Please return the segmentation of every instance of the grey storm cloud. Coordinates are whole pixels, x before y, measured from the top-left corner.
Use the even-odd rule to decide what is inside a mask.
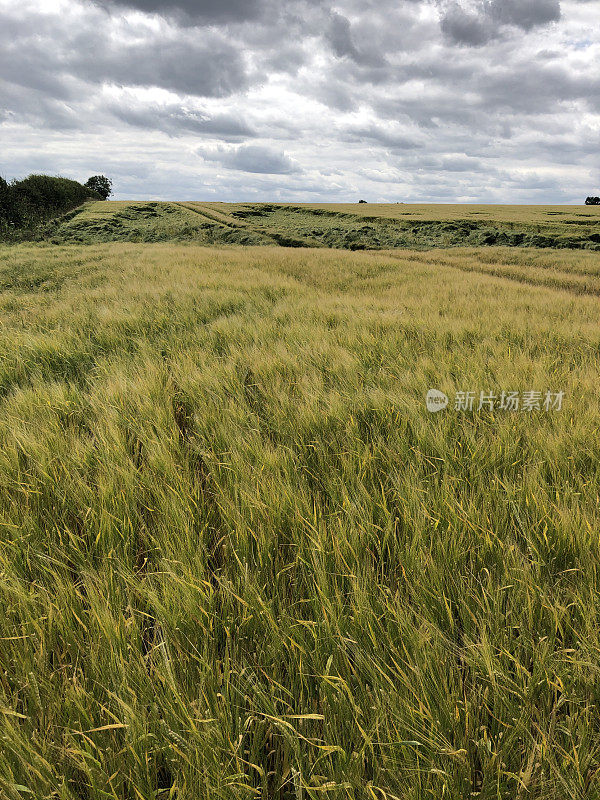
[[[275,150],[268,146],[256,145],[245,145],[232,150],[219,151],[213,154],[209,153],[201,153],[205,160],[215,161],[228,168],[249,173],[287,175],[301,172],[300,168],[283,152]]]
[[[600,93],[600,74],[590,75],[581,75],[573,74],[560,64],[541,64],[531,63],[526,65],[522,64],[509,69],[505,67],[490,74],[485,79],[485,85],[482,89],[482,104],[489,108],[507,111],[527,113],[551,113],[557,111],[559,106],[563,104],[571,105],[577,102],[585,102],[589,107],[599,109]]]
[[[5,81],[42,91],[47,96],[68,100],[81,95],[81,89],[74,91],[74,80],[97,84],[112,83],[121,86],[157,87],[185,94],[206,97],[223,97],[247,88],[248,76],[241,49],[216,30],[206,30],[195,36],[188,32],[159,34],[146,32],[145,36],[120,41],[97,24],[98,20],[89,20],[79,29],[63,30],[57,20],[43,21],[38,30],[25,22],[19,27],[13,26],[13,36],[3,41],[0,32],[0,74]]]
[[[226,113],[209,114],[177,105],[141,104],[130,100],[123,102],[109,104],[106,109],[116,118],[132,126],[147,130],[161,130],[172,136],[180,136],[191,133],[203,136],[215,136],[224,141],[233,141],[250,138],[257,134],[252,127],[235,115]]]
[[[86,58],[72,59],[72,66],[78,75],[91,82],[111,81],[119,85],[132,86],[156,86],[185,94],[206,97],[222,97],[247,88],[247,76],[243,60],[238,49],[232,44],[208,36],[198,41],[182,40],[153,41],[110,47],[99,53],[93,61]]]
[[[446,7],[440,22],[442,31],[449,40],[458,44],[476,46],[485,44],[494,38],[502,35],[504,26],[511,26],[527,31],[559,21],[561,17],[560,0],[480,0],[475,6],[452,2]]]
[[[100,0],[96,0],[97,4],[113,10],[118,9],[130,9],[150,13],[155,13],[167,16],[178,16],[191,21],[219,22],[244,21],[257,18],[260,14],[264,7],[264,0]]]
[[[388,130],[380,126],[371,125],[367,127],[359,127],[349,128],[346,134],[349,141],[360,142],[371,142],[382,146],[388,148],[392,151],[400,150],[400,151],[417,149],[423,145],[413,136]]]
[[[558,21],[561,17],[561,9],[559,0],[491,0],[489,7],[490,16],[502,24],[513,25],[527,31],[537,26],[541,26]]]
[[[353,41],[350,27],[350,23],[348,19],[338,13],[332,14],[328,35],[328,39],[333,49],[334,53],[338,56],[343,56],[348,55],[355,59],[359,58],[359,53]]]
[[[341,57],[347,56],[358,64],[366,66],[382,66],[386,63],[384,58],[376,51],[370,50],[366,50],[356,44],[355,37],[351,28],[351,24],[348,18],[338,13],[332,13],[326,37],[336,56]]]
[[[195,26],[205,24],[219,25],[250,22],[280,15],[296,7],[301,11],[305,7],[317,7],[326,4],[325,0],[286,0],[285,5],[276,0],[94,0],[96,4],[110,11],[134,10],[149,14],[156,14],[169,18],[174,18],[182,24]]]
[[[484,15],[477,14],[466,10],[457,3],[453,3],[447,10],[441,19],[441,28],[446,37],[451,41],[456,43],[474,46],[484,45],[493,36],[493,29]]]

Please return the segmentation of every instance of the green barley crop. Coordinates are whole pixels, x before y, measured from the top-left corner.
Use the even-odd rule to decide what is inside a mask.
[[[0,796],[9,800],[267,800],[581,799],[600,797],[600,501],[599,252],[502,248],[364,252],[269,247],[212,249],[171,241],[163,244],[22,245],[0,248]],[[565,391],[562,411],[427,413],[424,397],[428,390]]]

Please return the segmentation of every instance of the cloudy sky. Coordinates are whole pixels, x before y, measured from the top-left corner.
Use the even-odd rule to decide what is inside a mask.
[[[0,0],[0,173],[9,179],[40,171],[82,179],[99,172],[113,178],[117,198],[344,201],[573,203],[600,192],[600,0],[68,0]]]

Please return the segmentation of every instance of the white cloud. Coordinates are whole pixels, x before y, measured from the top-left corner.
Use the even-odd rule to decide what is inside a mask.
[[[600,124],[600,34],[593,24],[596,0],[403,0],[286,0],[170,0],[100,0],[95,4],[78,0],[0,0],[0,173],[12,178],[39,169],[80,178],[99,172],[111,174],[118,196],[136,197],[354,200],[358,194],[372,200],[470,200],[504,202],[574,202],[600,190],[600,173],[597,160]]]

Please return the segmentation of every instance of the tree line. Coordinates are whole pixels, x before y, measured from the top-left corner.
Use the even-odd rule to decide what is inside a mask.
[[[0,232],[5,234],[34,228],[52,218],[73,210],[88,200],[104,200],[111,194],[111,182],[103,176],[94,176],[87,181],[85,185],[67,178],[33,174],[24,179],[8,182],[0,176]]]

